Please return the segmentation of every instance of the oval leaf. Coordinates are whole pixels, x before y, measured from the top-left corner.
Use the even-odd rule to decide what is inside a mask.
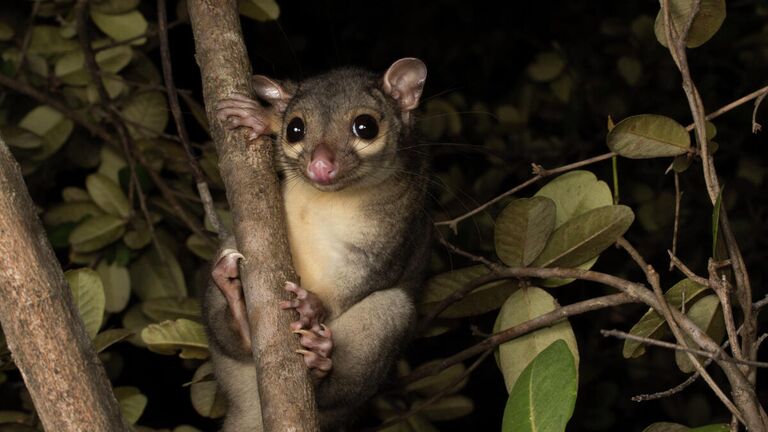
[[[630,208],[622,205],[615,205],[593,209],[571,219],[553,232],[546,246],[539,256],[531,265],[539,267],[576,267],[594,258],[618,239],[627,230],[634,220],[634,215]]]
[[[444,421],[453,420],[467,415],[473,412],[474,408],[474,402],[468,397],[460,395],[451,395],[442,398],[420,410],[422,414],[427,420],[434,421]]]
[[[688,308],[692,302],[698,299],[707,292],[708,288],[689,279],[684,279],[679,282],[669,289],[664,295],[670,306],[680,309],[683,304]],[[663,318],[656,312],[650,308],[641,319],[632,328],[629,333],[636,336],[658,339],[661,338],[668,328]],[[623,354],[624,358],[630,358],[637,357],[645,353],[645,348],[640,342],[626,339],[624,343]]]
[[[134,332],[130,330],[122,328],[116,329],[109,329],[97,334],[93,341],[94,350],[98,353],[103,351],[112,345],[125,339],[126,339],[134,334]]]
[[[43,105],[37,107],[25,115],[19,122],[19,127],[34,133],[42,137],[46,140],[31,159],[38,161],[46,159],[58,150],[66,141],[74,129],[74,125],[73,121],[67,118],[60,112],[49,106]]]
[[[552,200],[544,197],[535,197],[526,199],[519,199],[511,203],[501,212],[496,220],[494,235],[496,252],[500,259],[509,266],[514,267],[527,266],[536,259],[545,246],[554,228],[556,216],[556,206]]]
[[[46,210],[43,217],[44,224],[53,226],[73,222],[77,223],[89,216],[94,216],[103,215],[103,211],[92,202],[68,202],[55,205]]]
[[[151,319],[157,322],[182,318],[193,320],[201,320],[201,306],[199,300],[192,298],[185,298],[172,297],[168,298],[158,298],[145,301],[142,305],[142,312]]]
[[[130,275],[126,267],[120,266],[115,263],[108,263],[102,260],[96,268],[96,271],[99,275],[104,285],[105,295],[106,301],[105,306],[106,312],[115,313],[122,311],[127,305],[130,295]]]
[[[121,412],[125,420],[130,424],[135,424],[142,414],[147,404],[148,400],[146,396],[142,394],[138,388],[129,386],[122,387],[115,387],[114,390],[115,395],[119,403]]]
[[[525,369],[510,393],[503,416],[502,432],[560,432],[565,431],[566,426],[573,413],[575,405],[578,384],[577,365],[567,344],[559,339],[542,351]]]
[[[465,367],[462,363],[458,363],[443,370],[436,375],[426,377],[410,384],[405,388],[409,392],[415,392],[426,397],[432,396],[444,390],[450,385],[467,373]],[[448,394],[456,393],[463,388],[467,381],[466,377],[465,379],[455,384]],[[441,358],[429,362],[426,364],[432,364],[440,362]]]
[[[187,289],[183,273],[179,264],[174,255],[164,247],[160,253],[156,247],[152,247],[149,251],[141,256],[131,264],[130,271],[132,290],[144,301],[156,298],[171,297],[187,297]]]
[[[179,351],[179,357],[186,359],[205,359],[209,356],[207,339],[202,324],[185,319],[169,320],[158,324],[151,324],[142,330],[140,335],[142,340],[150,350],[161,354],[172,355]]]
[[[210,380],[206,381],[202,381],[203,377],[213,374],[213,366],[209,361],[201,365],[195,372],[193,378],[194,383],[190,386],[190,394],[193,407],[200,415],[210,418],[221,418],[226,412],[227,406],[225,397],[223,393],[219,391],[216,381]]]
[[[687,37],[686,46],[689,48],[695,48],[702,45],[715,35],[723,23],[726,16],[726,7],[725,0],[701,0],[699,11],[694,19]],[[670,21],[678,31],[684,27],[688,20],[692,9],[693,0],[669,0],[670,12]],[[657,15],[654,27],[654,31],[657,39],[663,46],[667,47],[667,33],[663,11],[661,9]]]
[[[143,15],[137,10],[133,10],[129,12],[120,14],[108,14],[99,12],[95,10],[91,10],[91,17],[98,28],[113,39],[117,41],[124,41],[129,39],[133,39],[130,43],[133,45],[140,45],[146,43],[146,38],[138,38],[146,33],[148,24]]]
[[[620,122],[608,133],[607,144],[610,149],[620,155],[628,158],[639,159],[676,156],[687,153],[690,147],[690,137],[685,128],[674,120],[660,115],[646,114],[629,117]]]
[[[697,300],[687,311],[686,314],[696,325],[707,333],[715,342],[720,343],[725,333],[725,324],[723,318],[723,314],[720,302],[716,295],[712,294]],[[675,358],[679,369],[685,373],[690,373],[694,372],[695,368],[688,355],[682,351],[675,351]],[[685,338],[687,346],[696,348],[696,344],[686,333]],[[700,356],[697,356],[700,362],[707,360]]]
[[[165,97],[161,92],[155,91],[137,93],[130,99],[123,108],[122,113],[128,122],[128,128],[131,136],[137,139],[157,137],[166,127],[168,120],[168,115],[169,109]]]
[[[517,288],[517,283],[510,281],[499,281],[486,284],[477,288],[468,294],[461,300],[453,304],[441,313],[439,317],[448,318],[457,318],[477,315],[491,311],[499,308],[510,294]],[[490,272],[483,264],[443,273],[435,276],[428,281],[427,286],[418,308],[421,314],[427,314],[441,301],[470,282]]]
[[[263,22],[267,21],[276,20],[280,14],[280,9],[278,4],[273,0],[241,0],[238,2],[240,14],[252,19]]]
[[[82,268],[65,272],[65,276],[71,290],[73,300],[84,323],[89,338],[93,339],[101,326],[104,314],[105,299],[103,286],[101,280],[96,272],[88,268]]]
[[[508,391],[512,389],[524,369],[536,356],[557,340],[564,340],[571,349],[577,367],[579,362],[577,341],[569,323],[567,320],[549,327],[538,330],[504,343],[499,348],[499,366],[503,374]],[[494,330],[501,331],[556,309],[558,305],[554,298],[545,291],[536,287],[520,289],[511,295],[504,304],[498,316]]]
[[[118,184],[102,174],[90,174],[86,179],[86,188],[89,194],[95,203],[107,213],[124,218],[126,218],[130,215],[131,209],[130,203]]]
[[[70,234],[69,239],[71,245],[74,251],[79,252],[93,252],[119,239],[125,231],[125,222],[120,218],[110,215],[97,215],[89,218],[80,223]]]
[[[550,199],[555,203],[556,211],[555,228],[559,228],[565,222],[592,209],[612,205],[613,199],[609,186],[604,182],[599,180],[592,172],[578,170],[562,174],[541,188],[534,196],[539,197],[545,197]]]

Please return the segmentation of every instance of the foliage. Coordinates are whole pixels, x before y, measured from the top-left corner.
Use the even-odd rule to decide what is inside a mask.
[[[529,178],[529,163],[559,166],[612,150],[618,155],[613,169],[606,163],[553,175],[537,187],[507,196],[469,221],[439,231],[450,242],[507,267],[595,269],[621,277],[643,276],[610,247],[626,235],[656,268],[666,266],[675,209],[672,175],[679,175],[684,191],[678,248],[700,273],[709,255],[721,260],[724,242],[718,230],[721,207],[729,213],[749,265],[765,259],[764,161],[756,155],[745,110],[707,123],[707,139],[725,143],[718,153],[729,188],[713,206],[703,200],[699,144],[683,124],[691,116],[669,53],[665,20],[657,5],[594,6],[562,3],[555,12],[542,5],[522,6],[506,15],[489,10],[475,12],[492,25],[476,28],[472,13],[448,17],[446,11],[466,10],[466,4],[383,6],[363,14],[354,5],[299,6],[265,0],[240,0],[244,24],[257,71],[294,69],[293,49],[313,70],[335,65],[313,36],[338,27],[334,37],[360,49],[348,49],[351,62],[376,67],[411,50],[428,61],[432,95],[421,108],[418,127],[434,157],[434,219],[449,220]],[[95,81],[79,41],[73,2],[62,1],[0,6],[0,74],[49,95],[47,103],[6,87],[0,95],[0,131],[22,167],[88,333],[108,370],[124,415],[142,431],[170,428],[179,432],[212,429],[227,407],[213,380],[198,300],[216,244],[206,225],[185,153],[173,128],[157,54],[155,2],[135,0],[91,1],[89,37],[101,75]],[[568,318],[500,345],[494,352],[497,365],[457,363],[373,400],[374,425],[388,420],[388,431],[481,430],[527,431],[592,430],[721,431],[728,413],[701,386],[675,397],[688,402],[660,402],[643,409],[626,403],[632,395],[674,386],[693,367],[687,355],[663,353],[626,339],[621,360],[619,344],[599,342],[595,330],[612,325],[653,340],[669,337],[668,324],[656,311],[636,309],[587,321]],[[493,268],[452,257],[436,245],[430,278],[417,308],[422,317],[438,314],[397,367],[401,378],[459,352],[486,332],[496,333],[595,294],[597,285],[564,278],[489,279],[440,311],[454,292],[491,275]],[[688,37],[695,77],[710,110],[763,85],[768,58],[768,8],[756,1],[726,8],[724,0],[703,0]],[[171,29],[175,74],[195,153],[225,224],[231,224],[202,105],[189,35],[174,36],[185,26],[186,8],[181,0]],[[691,280],[662,274],[668,305],[682,311],[719,343],[724,339],[724,311],[711,289]],[[32,430],[37,424],[5,345],[0,336],[0,430],[11,424]],[[687,18],[691,0],[670,0],[672,25],[679,29]],[[115,115],[137,149],[127,156],[114,130]],[[409,10],[419,32],[392,23],[403,19],[398,10]],[[395,48],[356,39],[365,30],[392,43]],[[554,25],[527,27],[527,14]],[[762,270],[752,265],[754,287],[762,286]],[[675,423],[649,423],[651,418],[707,426],[692,428]],[[373,15],[390,24],[382,28],[364,21]],[[315,17],[328,15],[327,26],[317,31]],[[84,123],[109,131],[106,137],[84,127]],[[185,395],[168,408],[167,395]],[[159,372],[141,370],[147,364],[164,367]],[[100,100],[99,80],[110,100]],[[649,374],[659,377],[657,385],[647,385]],[[165,372],[177,381],[156,381]],[[184,214],[204,228],[195,231]],[[447,34],[445,27],[472,29]],[[506,19],[521,20],[518,30]],[[292,46],[270,47],[283,40]],[[710,155],[719,149],[709,141]]]

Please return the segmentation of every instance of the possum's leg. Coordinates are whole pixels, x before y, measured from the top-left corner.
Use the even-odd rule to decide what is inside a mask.
[[[250,431],[259,432],[263,431],[259,393],[257,384],[256,367],[252,360],[239,361],[213,348],[211,354],[219,389],[224,393],[227,401],[227,412],[221,432],[233,432]]]
[[[332,367],[330,356],[333,346],[333,342],[331,330],[323,324],[326,314],[325,309],[320,299],[314,294],[291,282],[287,282],[285,286],[286,290],[297,295],[294,299],[280,302],[280,307],[285,310],[294,308],[299,314],[299,319],[290,325],[293,332],[300,335],[299,341],[302,347],[297,353],[302,354],[306,365],[316,379],[324,378],[330,371]]]
[[[242,287],[242,283],[239,277],[238,260],[244,258],[242,254],[233,249],[225,249],[220,253],[219,258],[213,267],[211,275],[214,283],[227,300],[232,317],[232,323],[234,331],[240,335],[241,341],[243,348],[247,351],[251,351],[250,332],[247,317]]]
[[[415,323],[416,311],[410,296],[402,286],[374,292],[331,321],[326,325],[332,330],[334,339],[333,368],[330,372],[319,384],[316,391],[318,404],[320,409],[322,430],[336,430],[361,403],[369,399],[378,389],[379,384],[384,381]]]

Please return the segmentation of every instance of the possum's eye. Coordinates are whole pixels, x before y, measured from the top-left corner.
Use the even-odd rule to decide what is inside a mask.
[[[354,135],[362,139],[369,140],[376,138],[379,128],[377,121],[370,115],[366,114],[362,114],[355,118],[352,125],[352,131]]]
[[[295,117],[291,119],[287,126],[286,134],[286,138],[289,143],[295,143],[302,140],[305,135],[305,125],[303,120],[299,117]]]

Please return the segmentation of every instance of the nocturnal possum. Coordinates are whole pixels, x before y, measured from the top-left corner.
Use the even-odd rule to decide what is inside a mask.
[[[414,145],[412,112],[419,102],[426,76],[426,65],[414,57],[397,60],[382,76],[352,68],[335,70],[297,83],[280,83],[264,76],[254,76],[255,93],[266,105],[241,95],[232,95],[217,106],[218,117],[229,128],[247,128],[251,139],[263,135],[275,136],[275,157],[282,173],[282,185],[291,253],[302,286],[288,281],[284,288],[292,293],[291,300],[280,303],[279,308],[298,311],[299,319],[291,324],[291,330],[298,335],[297,352],[302,355],[315,383],[321,430],[337,430],[348,422],[358,408],[376,392],[413,329],[416,317],[414,301],[418,294],[429,253],[429,221],[425,208],[427,157]],[[240,255],[234,248],[233,238],[224,242],[212,270],[212,281],[204,294],[204,313],[216,378],[230,405],[222,430],[230,432],[262,430],[255,366],[251,357],[249,332],[237,264]]]

